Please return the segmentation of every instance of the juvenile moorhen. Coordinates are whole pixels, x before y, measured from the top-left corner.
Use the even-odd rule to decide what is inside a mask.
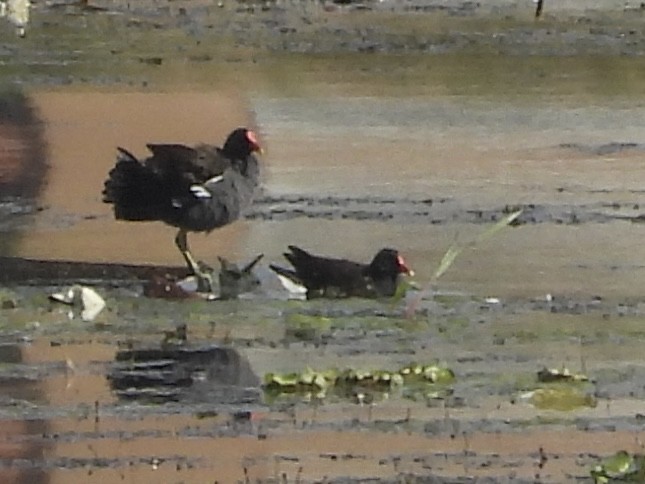
[[[306,251],[290,244],[288,252],[284,253],[285,258],[290,262],[294,269],[287,269],[273,264],[269,267],[280,276],[285,277],[307,288],[307,298],[324,297],[390,297],[395,293],[401,274],[413,275],[413,271],[409,269],[397,250],[389,248],[381,249],[369,264],[364,264],[342,259],[322,257],[310,254]]]
[[[103,201],[112,204],[116,219],[130,221],[161,221],[179,228],[175,241],[189,268],[198,278],[200,291],[211,292],[211,271],[204,270],[190,253],[187,241],[187,232],[207,232],[235,221],[251,203],[255,190],[259,183],[259,163],[253,153],[262,151],[254,132],[245,128],[237,128],[230,134],[222,148],[204,144],[193,147],[177,144],[147,144],[152,156],[142,161],[123,148],[118,148],[117,161],[104,185]]]

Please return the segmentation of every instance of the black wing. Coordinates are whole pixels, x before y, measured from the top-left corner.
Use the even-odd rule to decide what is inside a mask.
[[[163,176],[182,179],[187,183],[203,183],[212,178],[221,174],[231,166],[231,161],[222,154],[220,149],[214,146],[206,145],[199,145],[194,148],[179,144],[146,144],[153,155],[145,161],[146,165]]]

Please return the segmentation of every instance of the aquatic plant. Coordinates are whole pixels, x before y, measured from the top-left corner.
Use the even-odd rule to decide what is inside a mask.
[[[604,459],[590,471],[591,476],[596,484],[603,484],[613,482],[645,482],[645,455],[639,454],[630,454],[623,449],[615,454]]]
[[[539,388],[522,395],[522,399],[527,401],[539,409],[546,410],[571,411],[583,407],[595,407],[597,403],[596,399],[591,395],[578,388],[567,386],[553,386],[551,387]]]
[[[406,308],[406,316],[411,317],[416,311],[424,295],[435,285],[437,281],[452,265],[460,254],[466,249],[475,247],[480,243],[493,236],[506,227],[512,224],[521,214],[522,209],[511,212],[507,215],[488,228],[473,239],[461,245],[456,239],[453,243],[447,250],[430,280],[422,290],[418,291],[418,295],[410,300]],[[410,286],[404,283],[399,285],[395,294],[392,298],[393,302],[399,302],[405,295]]]
[[[329,369],[322,371],[318,371],[308,368],[301,372],[281,374],[277,373],[267,373],[264,378],[264,391],[273,396],[284,394],[312,394],[317,398],[324,398],[330,390],[334,390],[336,394],[347,396],[360,396],[366,391],[381,392],[385,393],[395,388],[406,386],[412,387],[418,390],[430,384],[446,385],[455,380],[455,374],[451,369],[437,364],[424,365],[413,363],[396,371],[380,370],[345,369],[346,370]]]

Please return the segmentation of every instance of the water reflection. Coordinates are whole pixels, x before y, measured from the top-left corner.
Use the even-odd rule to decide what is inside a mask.
[[[591,145],[602,143],[640,141],[645,125],[645,108],[627,100],[598,98],[591,102],[580,103],[547,95],[530,101],[496,96],[368,97],[256,97],[253,101],[259,122],[264,128],[270,141],[272,164],[272,189],[282,193],[321,193],[421,197],[456,194],[462,186],[477,189],[476,200],[482,202],[482,195],[501,199],[512,190],[523,190],[529,179],[532,186],[561,183],[569,168],[562,158],[573,155],[557,149],[570,144]],[[577,172],[576,181],[598,184],[599,179]]]
[[[640,142],[645,108],[626,99],[596,97],[590,102],[567,100],[548,93],[525,99],[491,96],[359,97],[330,95],[305,98],[279,97],[255,93],[250,101],[241,93],[213,91],[156,93],[64,92],[34,92],[33,101],[46,124],[51,169],[39,202],[48,208],[36,214],[33,230],[20,239],[19,255],[32,258],[163,265],[180,264],[173,243],[152,243],[171,239],[173,230],[160,224],[133,225],[113,221],[108,207],[100,202],[100,188],[113,162],[115,145],[128,145],[145,151],[145,142],[180,142],[189,144],[223,138],[233,125],[254,125],[253,111],[270,150],[263,159],[268,173],[265,185],[268,194],[298,194],[387,197],[397,201],[406,198],[435,200],[444,198],[463,211],[497,208],[516,203],[565,204],[631,202],[637,205],[642,176],[638,150],[604,154],[570,148],[605,145],[615,142]],[[279,261],[285,245],[300,244],[322,253],[360,259],[388,244],[408,254],[422,281],[429,276],[458,231],[467,236],[471,228],[432,223],[442,204],[434,203],[414,224],[344,220],[309,220],[302,217],[284,221],[241,221],[194,240],[196,255],[215,265],[217,254],[239,261],[264,252],[266,262]],[[518,276],[530,264],[531,289],[542,293],[571,288],[571,282],[582,280],[594,285],[615,287],[615,276],[603,268],[606,280],[578,276],[561,262],[579,263],[579,244],[572,236],[562,237],[563,228],[545,224],[534,230],[513,231],[487,247],[489,252],[476,259],[476,268],[456,263],[444,280],[452,277],[460,290],[493,292],[499,296],[527,283],[526,279],[504,278],[490,278],[501,267]],[[607,251],[598,252],[597,243],[587,255],[603,267],[613,264]],[[599,240],[596,226],[577,227],[576,233],[589,233]],[[627,266],[639,258],[638,251],[626,250]],[[631,238],[618,238],[627,247],[632,247]],[[329,237],[329,233],[342,233],[342,237]],[[69,189],[70,179],[75,181],[74,190]],[[637,287],[625,280],[626,287]]]
[[[0,434],[0,482],[33,483],[37,484],[49,482],[47,473],[38,466],[31,465],[27,466],[20,465],[20,462],[34,462],[43,460],[50,447],[44,440],[25,438],[34,435],[43,435],[47,433],[49,426],[48,421],[40,419],[3,419]],[[18,372],[12,376],[10,369],[0,378],[0,392],[5,408],[12,407],[19,413],[19,409],[24,405],[28,406],[43,399],[43,389],[40,381],[23,376]],[[24,361],[22,346],[17,344],[0,344],[0,363],[4,365],[21,365]]]
[[[180,401],[186,403],[237,404],[259,402],[259,379],[253,372],[247,360],[236,349],[214,345],[190,345],[185,340],[147,347],[123,349],[117,352],[114,364],[108,378],[111,387],[122,400],[156,403],[171,401]],[[173,335],[173,339],[178,339],[179,335]],[[182,334],[185,336],[185,326]]]

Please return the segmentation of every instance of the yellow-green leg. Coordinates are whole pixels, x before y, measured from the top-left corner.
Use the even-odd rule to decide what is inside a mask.
[[[175,242],[186,262],[189,269],[196,277],[198,286],[198,291],[201,292],[212,293],[212,274],[207,270],[203,270],[201,264],[194,259],[189,249],[187,239],[187,231],[183,229],[180,229],[175,239]]]

